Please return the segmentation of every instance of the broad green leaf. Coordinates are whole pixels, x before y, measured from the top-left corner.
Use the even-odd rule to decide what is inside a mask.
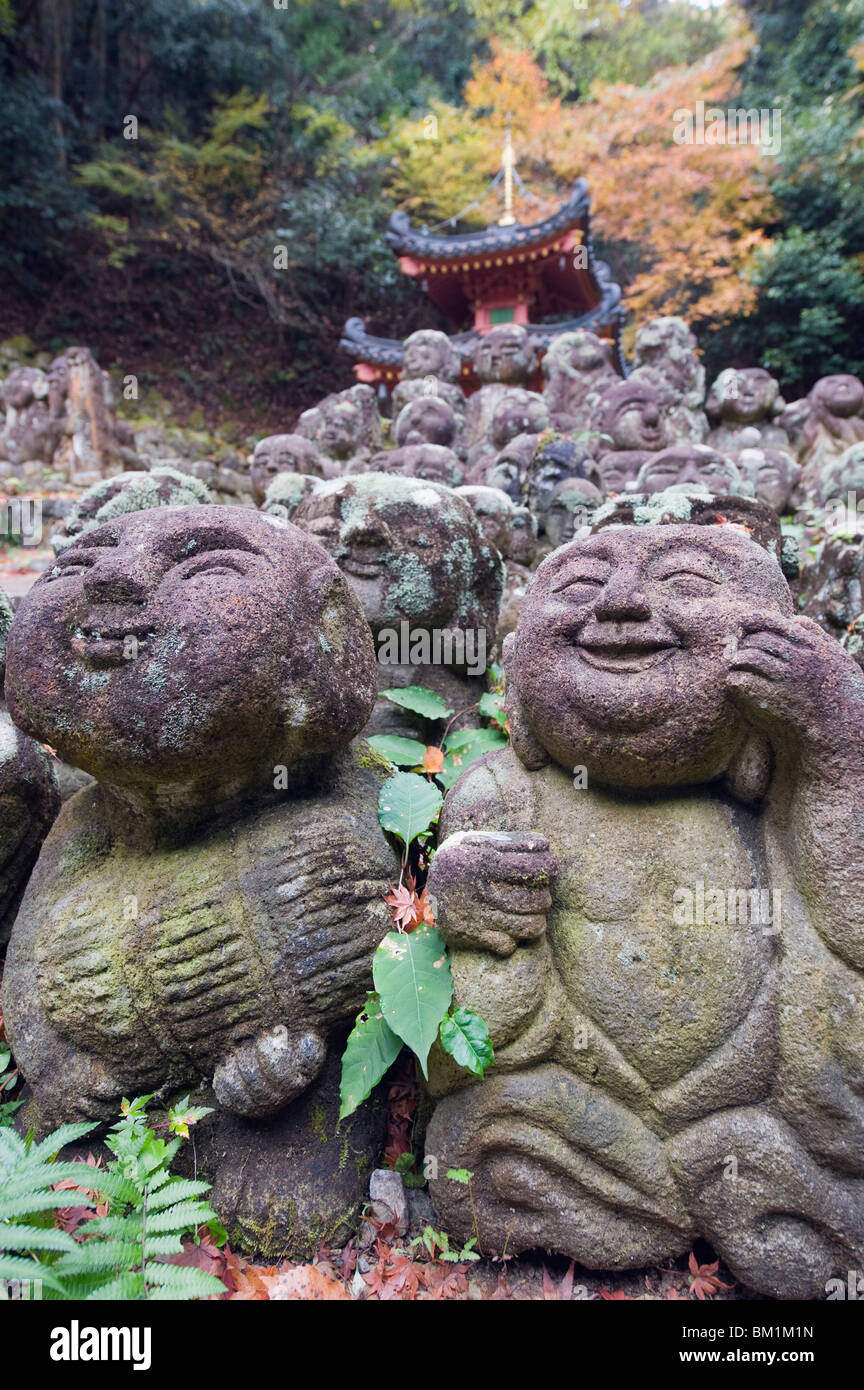
[[[380,997],[383,1014],[390,1027],[415,1053],[426,1076],[429,1050],[452,997],[452,978],[444,941],[436,929],[423,924],[411,933],[389,932],[378,948],[373,959],[373,978]]]
[[[342,1061],[339,1121],[347,1117],[365,1100],[395,1060],[402,1048],[402,1041],[389,1027],[383,1017],[378,995],[369,993],[364,1011],[359,1017],[348,1039]]]
[[[489,1038],[488,1027],[482,1018],[465,1008],[460,1008],[442,1020],[440,1027],[440,1039],[443,1047],[459,1065],[482,1077],[494,1060],[494,1054]]]
[[[443,699],[436,693],[419,686],[408,686],[383,691],[379,693],[392,702],[425,718],[436,720],[448,717],[454,713],[453,709],[447,706]]]
[[[418,774],[399,772],[382,784],[379,796],[378,813],[379,822],[384,829],[398,836],[406,848],[431,825],[442,805],[443,797],[439,789],[424,777]]]
[[[480,698],[477,706],[480,714],[491,720],[503,730],[505,726],[506,715],[503,706],[503,696],[486,691]]]
[[[461,730],[447,738],[445,746],[446,750],[442,769],[436,776],[447,791],[470,765],[488,752],[507,746],[507,737],[497,728]]]
[[[418,740],[405,737],[386,735],[376,735],[368,738],[367,742],[379,753],[397,766],[412,767],[422,765],[425,753],[426,745]]]

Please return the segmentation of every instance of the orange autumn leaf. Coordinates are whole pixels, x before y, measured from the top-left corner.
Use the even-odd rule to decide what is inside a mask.
[[[425,772],[433,774],[440,772],[443,766],[444,758],[444,752],[440,747],[434,746],[427,746],[424,754],[423,767]]]
[[[270,1301],[350,1301],[350,1296],[343,1284],[338,1280],[330,1277],[315,1265],[305,1264],[282,1270],[274,1276],[264,1276],[262,1280]]]

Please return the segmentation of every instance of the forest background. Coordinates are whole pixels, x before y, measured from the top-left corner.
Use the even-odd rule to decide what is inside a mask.
[[[726,365],[763,364],[777,373],[790,400],[829,371],[864,371],[864,0],[739,0],[739,4],[657,0],[13,0],[0,0],[0,340],[21,334],[49,352],[85,342],[107,368],[129,373],[173,406],[178,421],[231,422],[240,433],[285,429],[299,410],[354,378],[337,344],[345,318],[361,314],[372,332],[401,337],[421,326],[447,326],[399,268],[382,235],[395,206],[433,227],[470,208],[458,226],[476,228],[500,216],[499,191],[483,192],[498,169],[508,113],[525,195],[516,206],[519,221],[535,221],[564,199],[577,175],[590,182],[595,248],[624,287],[629,314],[625,344],[648,316],[682,313],[699,337],[709,374]],[[752,144],[676,144],[674,112],[700,102],[719,108],[758,108],[782,115],[782,143],[774,159]]]

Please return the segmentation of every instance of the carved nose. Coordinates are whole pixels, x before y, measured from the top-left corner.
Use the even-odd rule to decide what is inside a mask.
[[[129,603],[140,605],[147,600],[147,586],[142,576],[136,574],[128,559],[122,560],[118,557],[107,557],[96,562],[86,573],[83,583],[84,592],[88,601],[95,603]]]
[[[601,621],[647,621],[651,616],[651,609],[647,597],[638,584],[636,577],[623,574],[610,579],[596,603],[594,610],[596,618]]]
[[[388,527],[382,522],[374,518],[369,518],[357,522],[348,528],[344,534],[343,539],[348,543],[355,546],[372,546],[379,547],[388,545],[392,538]]]

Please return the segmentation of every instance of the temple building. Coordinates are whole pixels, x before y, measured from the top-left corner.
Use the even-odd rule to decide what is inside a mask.
[[[413,228],[406,213],[393,212],[386,237],[403,273],[411,277],[451,323],[451,338],[463,361],[460,385],[468,394],[479,385],[472,366],[477,338],[499,324],[512,322],[526,326],[540,354],[556,334],[585,328],[615,343],[613,358],[622,376],[626,374],[620,347],[622,311],[620,286],[612,280],[608,264],[593,257],[590,230],[590,199],[586,180],[578,178],[568,199],[552,215],[539,222],[523,225],[513,216],[513,154],[508,131],[501,174],[504,183],[505,211],[499,222],[477,232],[447,235]],[[354,360],[357,381],[380,385],[388,393],[401,375],[403,341],[369,334],[362,318],[347,320],[340,345]]]

